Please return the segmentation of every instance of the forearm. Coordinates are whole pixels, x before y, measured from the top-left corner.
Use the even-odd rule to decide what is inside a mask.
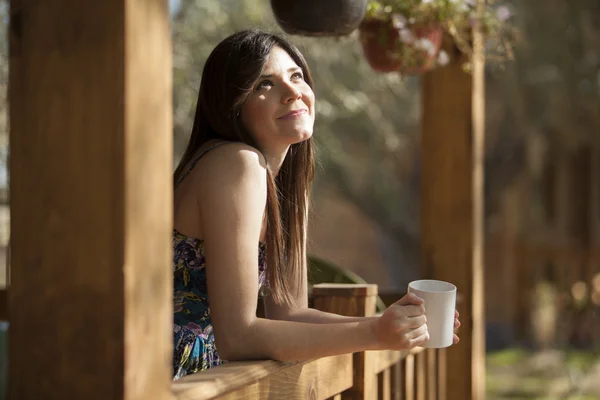
[[[343,316],[338,314],[330,313],[307,307],[305,308],[300,308],[289,312],[289,313],[283,320],[298,322],[301,322],[317,324],[340,323],[360,322],[373,320],[377,317],[353,317]]]
[[[361,351],[378,349],[379,345],[373,332],[372,321],[365,319],[360,321],[329,323],[313,323],[271,320],[258,318],[232,343],[236,343],[227,353],[223,355],[225,359],[236,360],[261,359],[265,358],[286,361],[306,360]]]

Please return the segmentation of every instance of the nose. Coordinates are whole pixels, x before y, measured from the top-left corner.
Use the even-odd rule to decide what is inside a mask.
[[[286,89],[282,99],[283,104],[288,104],[298,100],[302,98],[302,92],[297,88],[293,86],[288,84],[287,86],[286,84]]]

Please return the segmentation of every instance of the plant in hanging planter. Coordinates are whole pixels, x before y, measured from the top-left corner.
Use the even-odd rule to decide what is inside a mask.
[[[370,0],[365,17],[359,28],[360,40],[366,59],[374,70],[382,72],[399,72],[403,74],[419,74],[450,62],[450,55],[445,50],[441,50],[444,37],[452,38],[456,48],[470,56],[472,52],[471,32],[476,20],[476,0]],[[506,33],[512,33],[506,21],[510,16],[509,8],[501,7],[487,7],[482,22],[483,29],[488,38],[495,39],[505,45]],[[510,47],[503,47],[505,53],[509,53]],[[489,47],[499,49],[498,45]]]
[[[472,35],[474,26],[478,19],[484,36],[486,60],[488,64],[501,65],[504,61],[513,59],[513,48],[518,38],[518,32],[512,21],[513,14],[510,7],[501,0],[486,0],[486,5],[482,17],[478,17],[476,8],[477,0],[450,0],[455,5],[444,22],[444,29],[453,40],[454,47],[467,56],[468,60],[464,65],[465,69],[470,70],[473,51],[473,40]]]

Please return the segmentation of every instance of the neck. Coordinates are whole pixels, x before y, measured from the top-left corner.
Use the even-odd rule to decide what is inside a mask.
[[[286,146],[280,147],[273,146],[271,147],[262,149],[263,154],[267,162],[267,167],[272,176],[276,177],[281,167],[289,149],[289,145],[284,145]]]

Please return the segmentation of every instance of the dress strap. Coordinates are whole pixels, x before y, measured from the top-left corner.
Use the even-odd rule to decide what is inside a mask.
[[[199,160],[206,154],[210,151],[222,145],[231,142],[225,141],[221,141],[206,149],[199,154],[193,161],[190,165],[188,169],[180,176],[175,185],[175,189],[183,180],[193,169]]]

